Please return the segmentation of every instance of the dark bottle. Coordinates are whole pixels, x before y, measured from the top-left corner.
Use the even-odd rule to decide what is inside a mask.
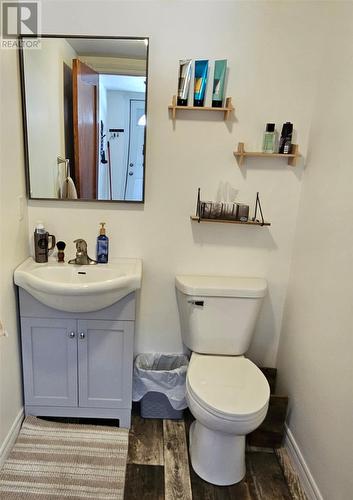
[[[283,124],[280,140],[279,145],[279,153],[284,154],[290,154],[291,152],[293,125],[292,123],[288,122],[287,122]]]

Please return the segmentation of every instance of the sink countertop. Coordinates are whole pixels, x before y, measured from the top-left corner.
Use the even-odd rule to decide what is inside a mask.
[[[86,265],[74,265],[66,263],[59,263],[52,258],[46,263],[36,263],[30,256],[14,272],[14,283],[21,287],[38,300],[44,304],[57,309],[72,312],[87,312],[101,309],[111,305],[133,291],[137,290],[141,287],[142,275],[142,260],[132,258],[123,258],[111,259],[108,264]]]

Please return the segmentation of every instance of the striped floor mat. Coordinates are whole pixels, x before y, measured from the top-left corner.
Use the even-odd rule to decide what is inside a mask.
[[[109,427],[48,422],[34,417],[26,417],[16,442],[0,473],[0,500],[60,500],[64,498],[75,500],[91,499],[100,500],[119,500],[123,498],[128,445],[128,430],[119,428]]]

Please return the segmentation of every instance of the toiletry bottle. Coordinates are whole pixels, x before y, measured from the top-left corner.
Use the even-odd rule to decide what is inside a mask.
[[[264,153],[274,153],[275,151],[275,145],[276,139],[275,124],[273,123],[267,123],[266,127],[266,131],[264,132],[263,145],[263,149],[262,149]]]
[[[188,100],[188,96],[191,79],[192,61],[190,60],[180,60],[179,72],[178,89],[177,106],[187,106]]]
[[[212,107],[222,107],[223,105],[224,90],[225,82],[227,67],[227,60],[215,60],[214,73],[213,90],[212,97]]]
[[[34,245],[35,261],[39,263],[44,263],[48,262],[48,252],[54,248],[56,243],[55,236],[51,235],[46,231],[42,222],[37,222],[34,233]],[[49,238],[51,238],[51,244],[49,247]]]
[[[279,153],[284,154],[290,154],[291,150],[291,145],[293,128],[293,124],[289,122],[287,122],[283,124],[280,141],[279,146]]]
[[[194,91],[194,107],[203,107],[204,105],[205,96],[207,84],[208,64],[208,60],[200,60],[195,62],[195,68]]]
[[[109,238],[106,236],[105,231],[106,233],[105,227],[104,227],[106,223],[101,221],[100,225],[101,225],[99,237],[98,235],[97,240],[97,262],[100,263],[108,263],[109,242]]]

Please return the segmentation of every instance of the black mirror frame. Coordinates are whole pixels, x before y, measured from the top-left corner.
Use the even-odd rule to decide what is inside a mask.
[[[145,204],[145,186],[146,164],[146,152],[147,130],[147,123],[144,132],[144,147],[143,154],[144,158],[143,167],[143,181],[142,200],[138,201],[132,200],[126,200],[72,199],[48,198],[43,198],[31,197],[29,159],[28,136],[27,120],[26,97],[23,48],[20,40],[31,38],[74,38],[78,39],[117,40],[147,40],[146,51],[146,81],[147,81],[145,97],[145,113],[147,118],[148,98],[149,66],[149,55],[150,37],[146,36],[141,37],[137,37],[82,35],[41,34],[40,36],[34,35],[18,35],[18,41],[19,65],[21,89],[22,115],[23,139],[25,167],[26,191],[28,200],[37,200],[59,202],[69,202],[118,203],[141,204]]]

